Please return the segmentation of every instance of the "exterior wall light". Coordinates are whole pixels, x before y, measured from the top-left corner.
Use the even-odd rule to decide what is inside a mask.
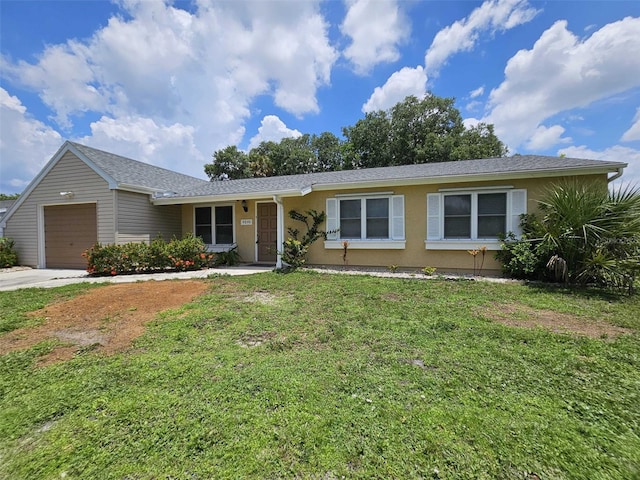
[[[246,200],[242,200],[241,205],[245,213],[248,212],[248,207],[247,202]]]
[[[71,191],[62,191],[64,192],[60,192],[60,196],[64,197],[65,198],[73,198],[75,194]]]

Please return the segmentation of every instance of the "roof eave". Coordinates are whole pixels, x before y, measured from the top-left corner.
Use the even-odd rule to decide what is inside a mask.
[[[289,189],[284,190],[227,194],[190,196],[161,197],[152,199],[152,204],[158,205],[193,204],[201,203],[224,202],[244,200],[258,200],[268,198],[275,196],[282,197],[296,197],[303,196],[303,192],[297,189]]]
[[[329,183],[313,185],[313,191],[320,191],[370,188],[402,186],[459,183],[534,178],[557,177],[576,175],[606,174],[617,171],[621,167],[627,165],[622,163],[617,166],[605,167],[569,167],[554,169],[513,171],[476,174],[448,175],[399,179],[389,179],[369,181],[362,181],[343,183]]]
[[[126,191],[134,193],[146,194],[151,195],[159,191],[156,189],[136,185],[121,183],[116,185],[115,189],[120,190]]]

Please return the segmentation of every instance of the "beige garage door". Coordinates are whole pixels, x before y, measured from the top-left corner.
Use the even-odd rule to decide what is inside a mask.
[[[83,251],[95,244],[97,239],[96,204],[87,204],[50,206],[44,207],[45,246],[46,268],[74,268],[82,269],[86,268],[86,260],[82,256]]]

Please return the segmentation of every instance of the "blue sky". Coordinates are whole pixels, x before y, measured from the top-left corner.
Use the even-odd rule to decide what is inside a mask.
[[[530,153],[623,161],[629,163],[623,179],[640,183],[640,1],[538,1],[514,0],[458,1],[331,0],[327,1],[261,0],[175,2],[143,0],[14,1],[0,0],[0,193],[18,193],[27,185],[66,138],[205,179],[203,168],[215,150],[234,144],[245,150],[265,140],[329,131],[341,137],[341,128],[355,123],[369,111],[388,108],[408,95],[453,97],[468,126],[481,121],[495,124],[497,134],[514,153]]]

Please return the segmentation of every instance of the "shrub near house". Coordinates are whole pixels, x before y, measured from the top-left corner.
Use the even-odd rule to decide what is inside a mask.
[[[17,265],[18,261],[18,257],[16,252],[14,248],[14,242],[11,238],[0,237],[0,268],[4,268],[11,267]]]
[[[167,244],[161,237],[155,239],[149,244],[133,242],[121,245],[106,245],[96,244],[82,254],[88,260],[87,270],[90,274],[99,275],[114,275],[126,273],[146,273],[170,270],[184,271],[202,269],[213,265],[215,256],[206,251],[206,247],[201,238],[187,235],[182,239],[174,239]]]
[[[592,284],[612,288],[619,288],[631,291],[640,270],[640,188],[620,188],[608,190],[605,185],[570,182],[552,186],[540,202],[540,216],[528,215],[521,220],[523,234],[520,240],[510,237],[506,238],[497,256],[502,262],[505,273],[520,278],[539,279],[580,284]]]

